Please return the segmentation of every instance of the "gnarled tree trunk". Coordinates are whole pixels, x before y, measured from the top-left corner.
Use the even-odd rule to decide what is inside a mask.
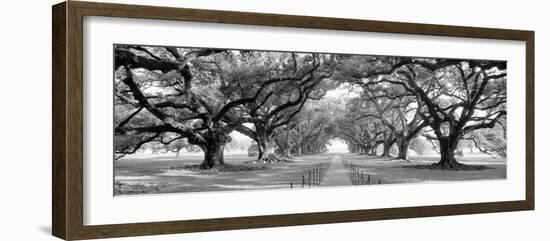
[[[440,148],[440,152],[441,158],[439,162],[433,165],[440,167],[444,169],[456,169],[461,167],[462,165],[456,160],[455,155],[455,151],[457,147],[459,139],[459,135],[451,135],[447,137],[440,137],[439,140]]]
[[[263,156],[264,150],[266,148],[263,148],[260,140],[257,140],[257,143],[258,157],[257,156],[258,160]]]
[[[210,169],[217,165],[224,165],[224,159],[223,152],[225,145],[225,143],[210,143],[201,148],[203,149],[204,153],[204,159],[200,166],[201,169]]]
[[[397,158],[399,159],[408,160],[409,158],[409,157],[408,153],[411,140],[410,140],[406,138],[402,138],[399,144],[399,152]]]
[[[260,125],[255,125],[255,127],[257,135],[258,151],[259,151],[258,160],[259,163],[274,163],[278,161],[279,160],[276,156],[275,152],[276,148],[276,143],[272,136],[266,131],[264,126]]]
[[[396,141],[395,139],[389,139],[385,141],[384,140],[383,147],[383,156],[388,157],[390,157],[390,152],[391,148]]]
[[[276,141],[276,143],[280,151],[281,159],[285,160],[290,160],[293,158],[291,152],[292,148],[293,148],[289,141],[290,135],[290,131],[286,131],[286,136],[285,134],[284,139],[275,139]]]
[[[369,149],[367,154],[371,156],[375,156],[377,155],[376,152],[376,145],[368,147]]]
[[[207,139],[207,143],[200,146],[204,153],[204,159],[200,166],[201,169],[210,169],[218,165],[225,165],[223,152],[224,148],[230,137],[222,132],[215,131],[209,135]]]
[[[259,150],[259,155],[258,162],[263,163],[274,163],[278,161],[278,159],[276,156],[275,149],[276,151],[276,145],[274,141],[266,138],[268,140],[262,140],[258,142],[262,144],[257,145],[260,151]]]
[[[291,149],[289,148],[283,148],[281,154],[281,158],[289,160],[293,158],[291,153]]]

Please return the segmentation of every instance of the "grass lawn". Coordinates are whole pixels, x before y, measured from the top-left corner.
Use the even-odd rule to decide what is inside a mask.
[[[216,168],[209,170],[199,170],[189,166],[201,164],[203,155],[187,155],[176,158],[172,156],[165,157],[126,158],[115,161],[115,178],[114,191],[115,195],[154,193],[198,192],[285,188],[290,188],[290,182],[296,188],[301,187],[302,180],[307,180],[314,167],[320,168],[321,183],[326,172],[330,169],[329,174],[344,170],[352,180],[351,168],[356,171],[352,173],[363,173],[365,177],[370,176],[371,184],[411,183],[453,181],[462,181],[496,179],[506,179],[506,160],[473,155],[457,158],[459,162],[466,164],[487,166],[489,169],[479,170],[456,171],[450,170],[435,170],[416,168],[411,166],[428,165],[436,162],[440,159],[435,156],[420,156],[412,157],[410,162],[398,161],[391,158],[376,157],[344,153],[328,154],[310,155],[295,158],[294,162],[271,164],[254,164],[248,162],[256,159],[245,154],[225,154],[225,161],[231,167]],[[342,165],[330,164],[333,159]]]
[[[411,166],[428,165],[438,162],[440,157],[434,156],[419,156],[411,157],[409,162],[405,162],[401,160],[395,160],[385,157],[378,157],[362,156],[350,154],[344,154],[347,162],[355,164],[356,167],[372,176],[373,182],[377,183],[380,178],[382,183],[408,183],[429,182],[452,181],[486,180],[489,179],[506,179],[506,160],[499,158],[494,159],[490,157],[481,155],[474,155],[461,157],[457,157],[458,161],[465,164],[478,165],[482,165],[488,167],[488,169],[482,170],[455,171],[451,170],[438,170],[411,168]]]
[[[197,192],[206,191],[221,191],[278,188],[290,188],[290,181],[294,187],[301,186],[302,176],[307,180],[308,174],[316,165],[323,164],[325,171],[333,157],[329,155],[314,155],[294,158],[294,162],[271,164],[254,164],[245,162],[256,159],[243,154],[226,154],[224,158],[227,165],[238,165],[239,169],[247,169],[243,171],[205,170],[197,170],[186,168],[191,165],[197,165],[202,161],[203,155],[193,155],[176,157],[136,158],[127,158],[115,161],[115,195],[150,193]]]

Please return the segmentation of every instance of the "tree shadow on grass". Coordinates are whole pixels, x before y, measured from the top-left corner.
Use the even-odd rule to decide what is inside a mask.
[[[235,172],[252,171],[270,169],[265,165],[261,165],[239,164],[233,164],[217,165],[210,169],[202,169],[200,164],[196,164],[194,165],[188,165],[176,167],[171,167],[167,169],[172,170],[186,170],[200,172],[217,172],[228,173]]]
[[[449,166],[438,165],[437,163],[433,163],[435,164],[431,164],[425,165],[426,164],[410,165],[404,165],[400,167],[403,168],[408,168],[424,170],[439,170],[460,171],[480,171],[490,169],[494,169],[494,168],[483,165],[478,165],[464,164],[460,163],[457,165],[449,167]]]

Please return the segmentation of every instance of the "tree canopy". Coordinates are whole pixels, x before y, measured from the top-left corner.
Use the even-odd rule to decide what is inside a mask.
[[[413,141],[420,136],[436,145],[441,156],[438,168],[458,168],[462,166],[454,157],[459,144],[468,142],[482,152],[494,156],[506,156],[506,61],[500,61],[332,54],[192,48],[117,45],[114,48],[115,158],[135,153],[149,143],[156,143],[177,151],[190,146],[196,146],[206,154],[201,167],[205,169],[224,164],[223,155],[225,146],[231,142],[231,133],[238,132],[252,139],[258,146],[258,162],[277,162],[301,155],[326,151],[329,141],[336,138],[346,141],[351,152],[375,155],[377,146],[383,146],[383,155],[388,156],[393,145],[399,150],[397,158],[406,159],[412,142],[415,149],[426,146]],[[344,100],[336,100],[326,94],[343,88],[355,94]]]

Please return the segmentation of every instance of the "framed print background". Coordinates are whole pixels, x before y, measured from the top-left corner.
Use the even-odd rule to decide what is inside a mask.
[[[54,6],[54,29],[59,31],[56,36],[67,42],[54,47],[60,61],[54,67],[54,85],[59,85],[53,102],[59,104],[54,112],[54,119],[67,121],[59,126],[58,144],[54,146],[54,154],[61,159],[54,160],[54,186],[54,235],[73,239],[262,227],[456,214],[533,209],[533,140],[528,138],[533,131],[532,103],[533,79],[533,34],[525,31],[486,29],[304,17],[238,13],[72,2]],[[112,99],[104,96],[112,96],[112,47],[118,43],[128,44],[202,47],[361,54],[420,56],[479,59],[499,59],[508,61],[508,113],[518,113],[508,116],[509,131],[508,143],[509,148],[506,179],[493,181],[413,185],[294,190],[274,190],[247,192],[172,194],[114,197],[112,192],[113,172],[112,162],[99,160],[112,160]],[[317,202],[327,195],[338,198],[341,202]],[[220,200],[233,204],[230,210],[222,205],[213,205]],[[353,198],[358,195],[369,196],[365,199]],[[196,208],[207,205],[208,209]]]

